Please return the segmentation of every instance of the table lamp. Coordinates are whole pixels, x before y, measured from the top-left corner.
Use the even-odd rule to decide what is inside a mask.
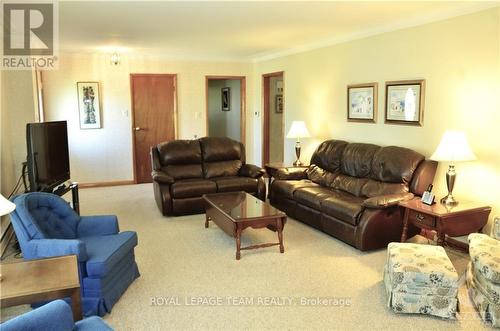
[[[301,147],[300,142],[300,138],[305,138],[310,137],[310,135],[304,121],[293,121],[289,131],[286,137],[289,138],[296,138],[295,153],[296,151],[296,161],[292,164],[295,166],[301,166],[302,162],[300,161]]]
[[[476,157],[470,148],[465,133],[458,131],[445,131],[437,148],[431,157],[431,160],[440,161],[449,161],[449,167],[446,176],[446,180],[448,192],[448,195],[441,199],[441,203],[448,206],[455,206],[459,202],[455,200],[452,194],[456,178],[456,175],[454,162],[459,161],[466,161],[475,160]]]
[[[12,212],[16,207],[16,205],[5,198],[0,193],[0,216],[3,216],[8,214]]]

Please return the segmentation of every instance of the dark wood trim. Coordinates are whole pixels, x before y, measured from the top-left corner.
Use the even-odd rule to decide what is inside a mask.
[[[91,188],[102,187],[121,186],[124,185],[131,185],[136,184],[135,180],[124,180],[120,181],[114,181],[104,182],[84,183],[79,183],[78,185],[79,189]]]
[[[262,75],[262,115],[262,120],[263,134],[262,138],[263,143],[262,148],[262,166],[269,163],[270,143],[269,139],[270,129],[269,122],[270,112],[269,105],[270,101],[269,80],[272,77],[282,77],[283,81],[283,98],[285,94],[285,75],[284,71],[279,71],[277,72],[268,73]],[[284,137],[285,119],[285,115],[284,115],[282,117],[282,134]],[[283,114],[285,114],[285,109],[284,110]]]
[[[135,124],[135,113],[133,95],[134,97],[133,77],[163,76],[168,77],[173,77],[174,87],[174,136],[176,140],[178,137],[178,104],[177,97],[178,99],[177,90],[177,74],[163,74],[141,73],[137,73],[133,74],[130,74],[129,80],[130,84],[130,91],[131,113],[131,122],[132,124],[130,129],[132,134],[132,145],[133,167],[133,184],[137,184],[136,165],[136,146],[134,130]],[[114,185],[102,185],[105,186],[116,186]],[[117,184],[120,185],[130,185],[128,184]],[[82,184],[80,184],[80,188],[82,188]],[[87,186],[90,187],[96,187],[94,186]],[[89,184],[94,184],[93,182]]]
[[[240,80],[240,140],[246,147],[246,76],[228,76],[210,75],[206,75],[205,78],[205,127],[206,131],[205,135],[208,136],[209,121],[208,106],[208,84],[209,80]]]

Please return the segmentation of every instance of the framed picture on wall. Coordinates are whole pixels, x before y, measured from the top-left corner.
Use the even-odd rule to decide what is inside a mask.
[[[396,81],[386,82],[385,120],[386,123],[414,125],[421,126],[423,122],[424,102],[425,84],[425,80],[407,80],[405,81]]]
[[[363,84],[347,85],[347,94],[348,98],[347,103],[347,120],[351,122],[369,122],[376,123],[377,106],[378,84],[376,83],[367,83]]]
[[[283,107],[284,109],[283,100],[283,95],[279,94],[277,96],[276,94],[275,107],[275,112],[278,113],[283,113]]]
[[[230,111],[230,89],[229,87],[225,87],[221,89],[221,99],[222,111]]]
[[[99,88],[99,82],[77,82],[77,88],[79,111],[80,129],[97,129],[101,128],[101,104]]]

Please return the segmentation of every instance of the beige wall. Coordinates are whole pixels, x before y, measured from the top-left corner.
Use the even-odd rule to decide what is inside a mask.
[[[195,135],[199,137],[206,135],[206,127],[205,110],[206,106],[205,91],[205,75],[223,75],[246,76],[251,90],[251,73],[252,65],[248,63],[232,63],[173,61],[151,57],[134,57],[123,55],[120,66],[110,66],[108,55],[66,55],[60,57],[59,70],[45,72],[43,76],[46,120],[68,120],[72,180],[86,183],[133,179],[131,117],[131,106],[129,73],[177,73],[178,137],[184,139],[192,139]],[[99,81],[101,85],[102,115],[103,128],[94,130],[79,130],[76,81]],[[252,136],[247,136],[248,158],[252,159]],[[251,134],[253,121],[248,120],[247,133]],[[252,110],[251,99],[247,99],[247,108]]]
[[[500,136],[498,132],[500,128],[500,58],[499,54],[500,10],[496,8],[481,12],[421,26],[379,35],[285,57],[258,63],[254,69],[255,77],[268,72],[285,71],[286,101],[285,123],[288,130],[292,120],[305,120],[313,137],[303,141],[303,159],[307,160],[320,141],[330,138],[343,139],[354,142],[367,142],[385,145],[398,145],[412,148],[428,156],[434,151],[444,131],[448,129],[464,130],[467,134],[478,161],[457,164],[458,177],[455,190],[457,198],[478,200],[494,206],[493,215],[500,215]],[[424,123],[421,127],[384,124],[384,81],[413,79],[426,78],[425,112]],[[371,82],[379,82],[379,110],[376,124],[347,123],[346,118],[346,88],[348,84]],[[445,172],[448,164],[440,164],[435,182],[436,190],[440,196],[445,193]],[[285,161],[291,163],[293,159],[293,140],[285,139]],[[260,105],[261,86],[255,78],[254,85],[256,107]],[[256,131],[255,146],[261,146],[261,131]],[[261,130],[261,119],[254,122]]]
[[[22,171],[22,163],[26,161],[27,152],[26,139],[26,124],[36,120],[35,101],[33,94],[33,73],[30,71],[2,71],[1,78],[1,104],[0,123],[1,127],[0,131],[1,147],[1,192],[6,198],[12,192]],[[6,228],[6,218],[2,218],[0,229],[1,234]],[[22,189],[18,192],[23,192]]]

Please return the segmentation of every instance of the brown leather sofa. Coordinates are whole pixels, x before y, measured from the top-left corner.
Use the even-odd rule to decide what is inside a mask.
[[[371,144],[353,143],[337,140],[330,140],[322,143],[314,153],[307,169],[282,168],[278,170],[270,189],[270,200],[273,205],[282,210],[288,215],[335,237],[363,251],[385,247],[390,241],[399,241],[402,231],[402,216],[397,202],[420,196],[433,181],[437,165],[434,161],[425,160],[424,156],[410,149],[395,146],[383,147]],[[409,234],[416,234],[416,229],[409,229]]]
[[[151,149],[152,169],[152,174],[155,198],[158,206],[163,215],[180,215],[204,213],[203,194],[222,192],[245,191],[254,195],[264,201],[266,194],[266,186],[263,178],[264,170],[256,166],[245,163],[245,149],[242,143],[223,137],[206,137],[195,140],[176,140],[158,144]]]

